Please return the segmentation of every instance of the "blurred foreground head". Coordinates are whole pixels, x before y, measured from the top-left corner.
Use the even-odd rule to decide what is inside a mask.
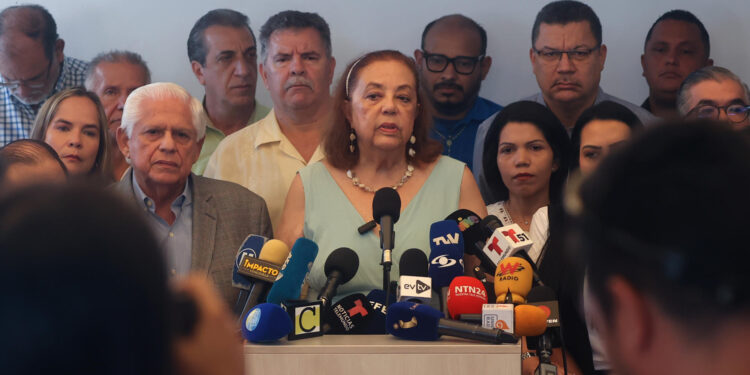
[[[587,256],[589,281],[597,300],[598,314],[595,324],[605,338],[608,354],[617,373],[637,374],[658,373],[741,373],[750,367],[750,360],[744,352],[750,327],[747,317],[750,310],[750,273],[745,262],[738,260],[748,247],[747,228],[750,205],[750,147],[746,133],[733,132],[726,124],[703,121],[667,124],[651,128],[611,154],[581,186],[582,209],[579,213],[579,238]]]
[[[5,374],[56,373],[100,374],[165,374],[171,372],[167,296],[167,279],[161,254],[148,228],[130,205],[108,192],[81,186],[38,186],[12,192],[0,200],[0,301],[0,367]]]

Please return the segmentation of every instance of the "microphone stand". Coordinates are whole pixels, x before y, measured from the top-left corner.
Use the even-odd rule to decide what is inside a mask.
[[[392,229],[394,224],[389,216],[382,216],[380,226],[381,226],[380,235],[380,243],[382,251],[381,265],[383,266],[383,288],[386,294],[386,304],[388,303],[390,296],[390,274],[392,263],[392,249],[395,239],[395,231],[391,230],[388,234],[384,234],[383,227],[388,226]],[[385,236],[389,236],[391,238],[386,238]]]

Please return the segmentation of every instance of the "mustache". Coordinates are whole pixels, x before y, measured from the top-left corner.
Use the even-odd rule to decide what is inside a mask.
[[[464,91],[463,87],[453,82],[441,82],[439,83],[438,83],[433,86],[433,90],[446,89],[454,89],[458,91],[463,92]]]
[[[304,77],[293,77],[286,82],[284,86],[284,90],[287,90],[293,86],[298,86],[300,85],[309,87],[311,90],[313,87],[313,82],[310,80]]]

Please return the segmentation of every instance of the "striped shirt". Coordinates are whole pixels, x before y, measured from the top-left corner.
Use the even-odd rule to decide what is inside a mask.
[[[16,97],[12,95],[10,89],[4,87],[0,89],[0,147],[1,147],[15,140],[29,137],[33,126],[36,115],[41,107],[42,103],[33,105],[25,104],[19,101]],[[54,89],[50,92],[50,96],[62,90],[72,87],[79,86],[83,86],[85,78],[85,73],[88,63],[74,58],[66,57],[63,62],[61,72],[55,85]]]

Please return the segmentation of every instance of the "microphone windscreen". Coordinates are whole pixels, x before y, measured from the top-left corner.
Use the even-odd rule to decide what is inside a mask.
[[[252,234],[247,236],[239,248],[237,254],[233,268],[232,279],[232,286],[239,289],[250,290],[253,284],[249,277],[238,273],[241,259],[246,255],[251,257],[258,258],[264,244],[268,240],[265,237]]]
[[[391,216],[393,223],[396,223],[400,217],[401,203],[400,197],[394,188],[384,187],[375,192],[373,200],[373,218],[376,222],[380,223],[382,216]]]
[[[267,297],[267,302],[279,304],[284,301],[291,300],[295,300],[299,298],[304,280],[310,270],[318,252],[318,247],[316,243],[308,239],[302,237],[296,240],[291,250],[290,255],[281,272],[281,275],[272,286]]]
[[[430,264],[428,274],[432,279],[433,288],[440,288],[448,286],[455,277],[463,275],[463,255],[464,249],[463,238],[456,222],[451,220],[444,220],[432,224],[430,228]]]
[[[527,297],[527,301],[529,304],[533,304],[543,309],[547,312],[547,327],[560,327],[559,317],[560,319],[559,304],[556,295],[553,289],[548,286],[541,285],[532,288]]]
[[[535,262],[531,259],[526,250],[522,249],[515,251],[511,256],[522,258],[527,261],[530,265],[532,269],[532,272],[536,272],[537,270]]]
[[[488,215],[480,221],[479,225],[484,231],[484,233],[487,238],[491,236],[497,228],[503,227],[501,221],[494,215]]]
[[[362,333],[366,328],[369,320],[373,318],[373,309],[368,299],[361,292],[344,297],[335,304],[327,311],[324,319],[325,323],[329,325],[330,329],[326,334],[348,333],[353,334]]]
[[[275,341],[289,334],[292,329],[292,323],[290,318],[286,311],[278,305],[270,303],[263,303],[257,305],[247,313],[242,321],[243,323],[241,328],[243,337],[247,340],[254,343],[258,343]]]
[[[547,323],[548,311],[535,305],[522,304],[514,307],[514,333],[518,336],[535,336],[542,335],[547,328]]]
[[[509,257],[504,259],[498,264],[495,275],[495,293],[497,296],[496,303],[505,303],[506,296],[510,291],[513,304],[525,303],[527,295],[531,289],[533,278],[533,272],[530,264],[525,259],[516,257]]]
[[[481,220],[478,215],[471,211],[466,209],[460,209],[450,214],[446,219],[456,221],[464,239],[464,252],[468,254],[476,254],[478,251],[475,245],[477,242],[484,243],[488,237],[484,233],[482,228],[479,224]]]
[[[397,337],[413,340],[437,340],[440,336],[438,332],[438,324],[443,315],[441,312],[427,305],[413,303],[411,302],[398,302],[389,306],[386,318],[386,329],[388,333]]]
[[[391,293],[390,300],[387,304],[386,301],[386,293],[382,290],[375,289],[369,292],[366,297],[369,301],[373,311],[371,319],[366,323],[366,327],[362,333],[367,334],[386,334],[385,325],[387,309],[387,306],[395,302],[395,293]]]
[[[482,306],[488,302],[487,292],[482,282],[476,278],[465,276],[457,276],[450,284],[447,296],[447,308],[451,319],[456,319],[457,315],[468,314],[482,314]]]
[[[407,276],[428,277],[428,259],[424,252],[418,249],[413,248],[405,251],[400,257],[399,266],[400,276]]]
[[[557,299],[556,295],[554,291],[551,287],[545,286],[538,286],[528,291],[527,298],[528,302],[533,302],[554,301]]]
[[[340,284],[344,284],[354,277],[359,267],[359,258],[353,250],[344,246],[333,251],[326,260],[324,266],[325,276],[330,277],[333,271],[339,271],[342,275],[340,280]]]
[[[281,266],[286,260],[289,254],[290,250],[288,246],[284,242],[274,239],[272,239],[264,244],[260,254],[259,255],[259,259]]]

